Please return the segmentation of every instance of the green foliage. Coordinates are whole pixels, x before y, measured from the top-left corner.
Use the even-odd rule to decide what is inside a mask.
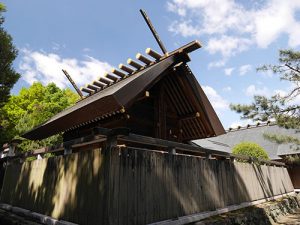
[[[0,124],[4,129],[0,130],[0,144],[2,144],[10,140],[10,139],[18,137],[25,132],[44,122],[59,112],[75,103],[78,98],[76,94],[69,89],[62,90],[53,83],[48,84],[47,86],[43,86],[42,84],[37,82],[28,88],[22,88],[18,95],[11,96],[8,101],[4,106],[0,115]],[[59,134],[40,141],[35,141],[25,140],[19,146],[21,150],[25,151],[35,149],[44,146],[56,144],[62,141],[62,137]]]
[[[20,76],[17,72],[13,69],[12,64],[17,55],[17,51],[13,44],[12,43],[12,37],[6,32],[2,26],[3,22],[4,22],[4,18],[1,13],[5,11],[5,7],[1,2],[0,5],[0,110],[8,100],[10,95],[10,91],[15,83],[17,82]]]
[[[254,157],[258,159],[262,159],[267,160],[269,159],[268,155],[264,149],[259,145],[255,143],[251,142],[241,142],[233,147],[232,152],[234,154],[238,154],[251,157]]]
[[[235,104],[231,104],[230,108],[238,113],[242,114],[241,119],[251,119],[254,121],[265,121],[275,119],[278,125],[287,128],[300,129],[300,105],[296,104],[292,102],[300,93],[300,51],[286,50],[280,50],[279,55],[279,65],[265,65],[259,68],[258,67],[258,71],[271,71],[276,74],[279,74],[280,79],[291,82],[291,86],[292,88],[287,95],[283,96],[278,94],[268,98],[264,96],[254,96],[254,101],[251,105]]]
[[[55,156],[55,154],[51,153],[47,153],[43,155],[43,158],[50,158]]]
[[[300,140],[298,138],[291,136],[285,135],[281,135],[273,133],[263,133],[263,137],[273,142],[276,142],[278,144],[295,143],[293,144],[300,145]]]
[[[35,160],[38,158],[35,156],[30,156],[32,157],[28,157],[24,160],[27,162],[30,162]]]
[[[0,3],[0,13],[5,11],[5,9],[6,9],[4,4],[2,3]]]
[[[4,17],[2,16],[2,12],[5,12],[6,10],[5,5],[2,3],[0,3],[0,26],[4,21]]]
[[[27,157],[25,160],[25,161],[30,162],[36,160],[37,160],[37,156],[29,156],[31,157]],[[48,158],[55,157],[55,154],[51,153],[47,153],[43,155],[42,158]]]
[[[18,146],[18,150],[22,151],[23,152],[29,151],[43,147],[47,146],[51,146],[59,144],[63,142],[63,139],[61,134],[57,134],[42,140],[38,140],[34,141],[25,139],[20,137],[19,135],[15,136],[15,138],[23,139],[22,140],[22,141]]]
[[[297,155],[291,156],[293,155],[286,155],[288,156],[284,157],[284,160],[287,164],[300,165],[300,157]]]

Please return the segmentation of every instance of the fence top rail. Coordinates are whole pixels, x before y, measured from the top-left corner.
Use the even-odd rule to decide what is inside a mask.
[[[281,162],[272,161],[259,159],[247,156],[234,154],[232,153],[209,149],[197,146],[161,139],[130,133],[130,130],[127,128],[121,128],[111,129],[99,127],[95,127],[91,135],[86,136],[75,139],[68,141],[56,146],[46,147],[28,152],[16,155],[11,157],[6,157],[9,159],[26,158],[31,156],[35,156],[39,154],[51,153],[55,152],[64,151],[65,148],[74,148],[96,143],[104,142],[108,141],[109,137],[116,137],[117,140],[129,143],[128,147],[130,147],[130,143],[134,143],[141,144],[148,146],[152,146],[158,148],[165,148],[169,153],[172,150],[180,150],[187,153],[201,154],[202,155],[209,158],[214,157],[224,159],[229,159],[233,160],[236,159],[251,162],[257,162],[262,164],[278,166],[286,166],[286,164]],[[0,160],[0,161],[4,161],[8,159],[4,158]],[[148,148],[143,148],[143,150],[147,150]],[[150,151],[154,150],[149,148]]]

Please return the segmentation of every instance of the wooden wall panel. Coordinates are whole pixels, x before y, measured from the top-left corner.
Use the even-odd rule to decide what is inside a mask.
[[[144,151],[128,148],[114,148],[104,152],[99,148],[69,155],[23,163],[12,163],[7,167],[1,195],[1,202],[10,204],[65,220],[85,225],[106,224],[123,225],[130,224],[145,224],[195,213],[212,210],[230,205],[237,204],[247,201],[253,201],[293,191],[293,186],[287,172],[286,168],[282,167],[266,166],[221,160],[205,159],[191,156],[175,155],[157,152]]]

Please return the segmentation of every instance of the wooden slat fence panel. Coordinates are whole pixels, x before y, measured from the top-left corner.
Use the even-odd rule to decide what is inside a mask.
[[[99,145],[99,148],[69,155],[62,156],[22,163],[16,162],[10,164],[6,170],[1,197],[1,202],[10,204],[55,217],[84,225],[109,224],[118,225],[145,224],[195,213],[212,210],[243,202],[257,200],[293,191],[293,187],[286,168],[273,166],[259,165],[223,160],[207,159],[191,156],[177,155],[148,151],[143,151],[131,148],[113,148],[106,151],[101,150]]]

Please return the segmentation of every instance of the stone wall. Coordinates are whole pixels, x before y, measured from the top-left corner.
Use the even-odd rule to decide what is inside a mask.
[[[271,201],[260,205],[248,207],[240,210],[234,211],[224,214],[207,219],[199,222],[193,223],[193,225],[246,225],[244,224],[251,225],[266,225],[277,224],[278,220],[282,217],[294,213],[300,206],[300,195],[294,195],[292,196],[286,197],[275,201]]]

